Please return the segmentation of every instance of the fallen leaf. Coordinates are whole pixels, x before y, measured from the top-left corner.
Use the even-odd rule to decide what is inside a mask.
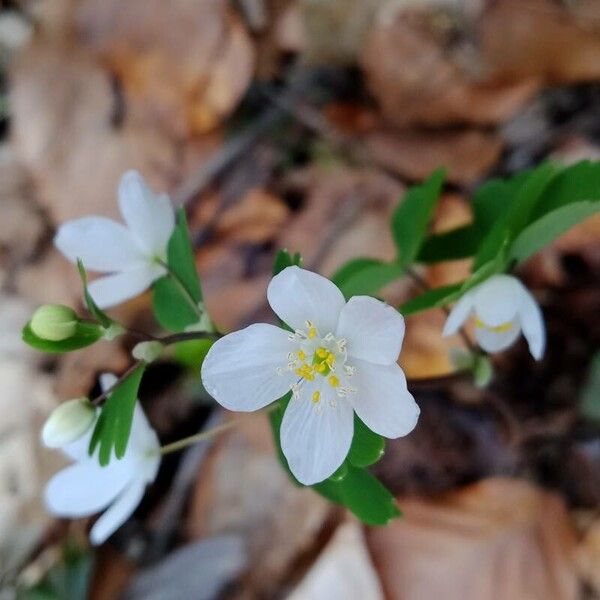
[[[578,582],[574,563],[575,537],[572,525],[562,499],[525,481],[495,477],[434,499],[398,499],[405,516],[384,528],[367,530],[367,540],[387,598],[404,600],[438,598],[462,600],[541,598],[549,600],[568,600],[577,598]]]
[[[111,71],[115,73],[124,89],[127,107],[133,114],[133,118],[149,123],[156,120],[178,138],[212,129],[235,108],[249,85],[253,76],[254,50],[249,37],[235,13],[221,0],[201,0],[197,2],[178,0],[166,4],[160,0],[135,0],[128,2],[126,11],[118,0],[86,0],[79,8],[77,14],[78,31],[83,42],[105,61]]]
[[[332,599],[357,600],[384,600],[383,592],[366,547],[364,536],[361,526],[356,521],[350,521],[340,525],[327,545],[323,550],[300,583],[286,599],[291,600],[328,600]]]
[[[594,590],[600,596],[600,520],[596,520],[587,530],[583,539],[578,545],[576,553],[576,558],[577,566],[582,577]]]
[[[417,181],[424,179],[440,166],[446,167],[448,181],[465,185],[472,184],[481,179],[498,161],[502,148],[502,141],[493,134],[470,130],[452,132],[418,131],[386,131],[380,130],[367,135],[365,142],[367,147],[380,164],[384,165],[406,178]]]

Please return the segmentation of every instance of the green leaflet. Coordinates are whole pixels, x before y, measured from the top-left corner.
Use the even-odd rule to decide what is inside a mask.
[[[92,434],[88,451],[91,456],[99,446],[99,462],[101,466],[106,466],[110,462],[113,449],[117,459],[122,458],[125,454],[131,430],[135,405],[141,380],[146,367],[142,362],[138,367],[129,374],[125,379],[118,383],[105,402]]]

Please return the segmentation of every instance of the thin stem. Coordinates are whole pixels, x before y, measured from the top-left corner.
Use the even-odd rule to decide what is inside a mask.
[[[142,362],[143,361],[136,361],[121,375],[113,385],[108,388],[98,396],[90,401],[96,406],[99,406],[103,401],[107,399],[110,395],[120,384],[125,379],[133,372],[135,371]]]
[[[222,432],[234,427],[241,422],[241,419],[234,419],[232,420],[208,430],[181,439],[161,447],[160,450],[160,454],[163,455],[169,454],[180,450],[190,446],[196,443],[210,439]],[[259,412],[267,414],[275,410],[279,407],[279,401],[277,401]]]
[[[481,354],[480,349],[474,345],[465,329],[461,326],[458,332],[466,347],[474,354]],[[408,268],[406,272],[421,288],[424,291],[428,291],[432,289],[425,279],[418,274],[413,268]],[[450,310],[445,306],[440,307],[446,315],[450,315]]]
[[[160,452],[161,455],[166,455],[178,451],[196,443],[210,439],[218,434],[231,428],[237,424],[237,420],[232,420],[230,421],[203,432],[186,437],[161,447]]]
[[[199,332],[191,331],[189,332],[184,332],[172,334],[161,338],[161,337],[153,338],[165,346],[185,341],[205,339],[211,339],[218,340],[223,335],[215,332]]]

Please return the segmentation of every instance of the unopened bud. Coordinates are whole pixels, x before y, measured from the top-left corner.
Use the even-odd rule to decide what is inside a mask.
[[[475,386],[479,388],[484,388],[488,386],[492,379],[494,373],[492,364],[490,360],[487,356],[481,355],[477,356],[473,367],[473,377]]]
[[[132,353],[133,358],[149,363],[153,362],[155,360],[161,355],[164,348],[163,344],[158,341],[145,341],[139,343],[133,348]]]
[[[78,315],[69,307],[58,304],[43,305],[35,311],[32,317],[30,324],[31,329],[35,335],[42,339],[53,341],[61,341],[72,337],[76,332],[78,321]]]
[[[96,410],[92,403],[86,398],[76,398],[63,403],[54,410],[44,425],[42,432],[42,440],[45,446],[52,448],[61,448],[80,438],[92,425],[95,419]]]

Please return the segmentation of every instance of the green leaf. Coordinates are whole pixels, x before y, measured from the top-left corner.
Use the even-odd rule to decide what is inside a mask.
[[[297,266],[301,267],[303,262],[300,253],[296,253],[292,254],[286,249],[282,249],[277,252],[274,262],[273,267],[273,276],[277,275],[284,269],[290,266]]]
[[[580,201],[564,205],[549,212],[523,229],[512,245],[510,251],[510,257],[520,262],[525,260],[546,246],[575,225],[596,213],[600,212],[600,201]]]
[[[459,295],[465,283],[464,281],[459,283],[443,286],[429,290],[401,305],[398,309],[405,317],[431,308],[444,306],[455,300]]]
[[[398,252],[398,262],[405,267],[411,265],[417,256],[423,243],[429,222],[439,198],[446,172],[442,169],[438,169],[426,180],[420,185],[411,187],[405,195],[403,200],[398,206],[393,214],[391,223],[392,233]]]
[[[483,240],[476,255],[473,268],[477,269],[483,265],[495,259],[503,246],[512,241],[528,223],[532,211],[535,205],[539,200],[549,182],[557,173],[557,167],[550,163],[544,163],[538,167],[522,182],[508,208],[495,222]],[[499,268],[503,270],[504,264]]]
[[[215,339],[198,339],[196,340],[189,340],[177,343],[172,346],[175,360],[184,366],[195,370],[200,368],[209,350],[214,343]]]
[[[65,353],[80,349],[92,345],[103,337],[103,330],[101,326],[94,323],[78,322],[74,335],[64,340],[58,341],[53,341],[40,338],[34,334],[29,323],[26,324],[22,330],[22,338],[25,343],[38,350],[49,353]]]
[[[131,430],[135,405],[141,380],[146,367],[145,363],[140,363],[127,377],[117,384],[106,400],[91,437],[88,452],[91,456],[99,445],[99,462],[101,466],[106,466],[110,461],[113,448],[117,459],[122,458],[125,454]]]
[[[347,459],[349,463],[357,467],[366,467],[375,463],[383,456],[385,448],[385,439],[371,430],[358,417],[355,413],[354,418],[354,434],[350,450]]]
[[[600,162],[586,160],[565,168],[553,178],[546,188],[542,197],[532,212],[532,221],[536,220],[550,212],[568,204],[584,201],[593,201],[600,200]]]
[[[417,262],[427,263],[431,263],[450,260],[457,260],[468,258],[476,253],[479,242],[481,237],[474,225],[468,225],[450,230],[446,232],[429,236],[424,242],[417,258]]]
[[[374,295],[384,287],[404,274],[405,270],[403,266],[398,263],[392,262],[384,262],[379,260],[367,258],[358,258],[348,262],[344,265],[333,275],[332,280],[340,289],[347,299],[356,295]]]
[[[592,358],[585,384],[580,397],[580,411],[583,417],[600,424],[600,351],[597,351]]]
[[[167,275],[157,280],[153,286],[153,296],[152,301],[154,314],[161,326],[170,331],[179,332],[183,331],[189,326],[199,321],[198,313],[191,305],[178,284],[171,276]]]
[[[382,483],[365,469],[349,466],[347,475],[339,483],[328,480],[313,486],[316,491],[331,501],[346,507],[358,518],[367,525],[385,525],[395,518],[399,517],[401,513],[393,496]]]
[[[180,208],[177,213],[177,223],[174,231],[169,241],[167,251],[167,263],[171,271],[178,279],[184,287],[196,305],[202,301],[202,295],[200,283],[196,267],[186,218],[184,209]]]
[[[77,259],[78,270],[82,281],[83,287],[84,300],[88,310],[93,317],[97,319],[104,328],[109,328],[113,322],[107,314],[99,308],[88,291],[87,282],[87,274],[83,263],[81,259]]]

